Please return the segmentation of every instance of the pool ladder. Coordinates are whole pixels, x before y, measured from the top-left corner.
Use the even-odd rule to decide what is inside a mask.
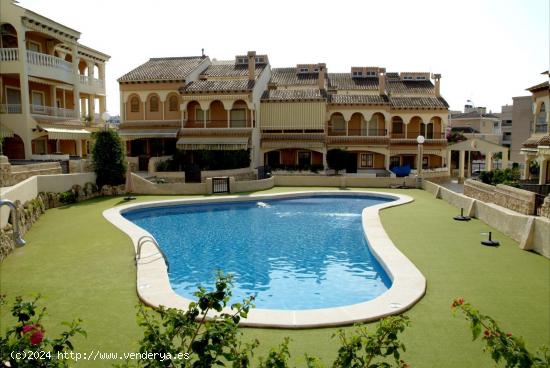
[[[147,243],[148,242],[152,243],[157,249],[162,256],[163,257],[168,273],[170,270],[169,263],[167,258],[165,254],[159,246],[155,239],[151,236],[147,235],[144,235],[138,239],[137,248],[137,252],[135,260],[137,266],[137,262],[141,259],[141,251],[143,244]]]

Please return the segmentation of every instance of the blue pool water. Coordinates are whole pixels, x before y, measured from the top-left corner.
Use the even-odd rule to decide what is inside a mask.
[[[325,308],[353,304],[370,300],[385,292],[391,285],[390,279],[369,250],[364,237],[361,222],[361,212],[366,207],[392,200],[384,198],[368,196],[310,196],[300,198],[251,201],[223,204],[184,205],[136,210],[124,213],[124,217],[148,231],[154,236],[169,260],[170,268],[169,278],[174,291],[183,297],[194,299],[193,293],[199,284],[209,287],[214,284],[216,269],[234,275],[233,300],[240,301],[244,296],[256,295],[256,308],[294,310]]]

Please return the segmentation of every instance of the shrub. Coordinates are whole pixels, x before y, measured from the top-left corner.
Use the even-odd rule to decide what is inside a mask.
[[[338,174],[338,171],[345,169],[347,167],[347,163],[348,155],[347,151],[340,149],[333,149],[328,151],[326,156],[327,164],[329,168],[335,170],[336,174]]]
[[[484,183],[493,185],[502,184],[513,186],[518,186],[521,175],[519,170],[520,169],[516,167],[511,169],[507,168],[503,170],[499,169],[495,169],[494,171],[482,171],[479,176],[480,180]]]
[[[63,192],[59,193],[59,199],[61,203],[68,204],[75,203],[76,201],[76,197],[75,193],[72,192],[74,191],[65,191],[67,192]]]
[[[39,308],[38,303],[40,296],[31,301],[23,301],[22,297],[17,297],[12,307],[12,316],[17,318],[16,324],[7,329],[5,336],[0,336],[0,365],[23,368],[30,367],[69,367],[69,354],[74,349],[71,338],[77,334],[86,336],[85,332],[80,326],[81,320],[75,320],[69,323],[62,322],[68,329],[62,332],[59,338],[50,338],[41,322],[45,314],[46,307]],[[7,302],[4,296],[0,295],[0,307]]]
[[[548,349],[543,346],[534,354],[528,351],[522,338],[515,336],[511,333],[504,332],[498,325],[496,321],[489,316],[481,314],[462,298],[454,300],[451,307],[454,313],[457,310],[463,313],[466,318],[470,323],[473,339],[475,340],[482,335],[482,339],[485,345],[484,350],[490,352],[492,358],[497,364],[503,359],[506,368],[521,367],[550,367],[550,355]]]
[[[97,177],[96,182],[99,188],[105,185],[110,185],[114,186],[124,183],[124,177],[126,168],[125,159],[120,138],[116,132],[110,129],[106,129],[94,133],[95,143],[93,149],[93,160],[95,172]]]

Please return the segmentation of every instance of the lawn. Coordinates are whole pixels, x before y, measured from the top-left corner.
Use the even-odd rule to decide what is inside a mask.
[[[533,348],[542,344],[550,345],[550,261],[536,254],[520,250],[517,243],[479,221],[455,222],[451,218],[458,213],[457,209],[421,190],[401,190],[416,199],[413,203],[384,210],[381,214],[384,227],[398,248],[407,255],[427,278],[428,286],[426,296],[407,313],[412,322],[402,337],[407,349],[404,359],[414,367],[485,367],[493,365],[479,342],[472,342],[467,322],[459,315],[453,316],[449,307],[455,297],[463,297],[485,313],[499,321],[504,329],[524,337],[528,347]],[[42,293],[49,315],[45,323],[47,334],[59,331],[59,322],[80,317],[89,337],[74,339],[77,351],[128,352],[136,350],[140,332],[135,322],[135,308],[137,304],[133,250],[130,240],[101,216],[103,210],[122,203],[121,198],[97,198],[86,202],[50,210],[41,218],[25,236],[28,246],[18,249],[0,264],[0,291],[11,299],[18,294],[27,297]],[[337,343],[332,337],[336,329],[284,330],[243,328],[246,339],[258,338],[261,343],[258,354],[264,356],[268,348],[281,342],[284,336],[289,336],[294,365],[302,366],[304,353],[320,356],[328,365],[336,355]],[[502,244],[497,248],[480,246],[481,233],[490,230]],[[3,333],[12,317],[4,306],[0,312],[0,329]],[[105,367],[109,362],[81,361],[77,367]],[[174,198],[170,197],[139,196],[138,201]],[[285,191],[298,188],[275,188],[261,193]]]

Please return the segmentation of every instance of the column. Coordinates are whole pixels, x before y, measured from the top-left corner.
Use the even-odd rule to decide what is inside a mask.
[[[405,128],[405,134],[404,138],[408,138],[408,124],[404,124]]]
[[[504,169],[508,168],[509,162],[508,156],[509,152],[510,151],[506,151],[502,152],[502,167],[500,168]]]
[[[75,78],[75,82],[73,84],[73,100],[74,108],[77,118],[81,117],[83,111],[79,102],[80,98],[80,89],[79,87],[80,83],[78,65],[80,60],[78,57],[78,53],[76,44],[74,44],[71,49],[72,54],[73,74]]]
[[[165,101],[161,101],[162,115],[162,120],[166,119],[165,118]]]
[[[61,153],[60,146],[60,140],[58,139],[56,139],[56,152],[54,152],[58,154]]]
[[[106,96],[99,96],[99,110],[100,114],[102,114],[107,111],[106,106]],[[164,119],[164,116],[163,117]]]
[[[94,74],[94,65],[93,61],[87,61],[88,77],[88,84],[92,85],[93,84]]]
[[[227,110],[227,128],[231,127],[230,126],[230,111],[232,110]]]
[[[79,101],[80,102],[74,105],[76,106],[80,106],[80,110],[82,114],[82,116],[85,116],[86,114],[86,100],[84,98],[80,98]]]
[[[91,122],[95,122],[95,100],[94,95],[89,95],[88,98],[88,114]]]
[[[391,156],[389,151],[388,151],[385,156],[385,162],[384,166],[385,164],[385,169],[389,171],[390,169],[390,156]]]
[[[449,150],[448,148],[447,153],[446,164],[447,170],[449,174],[449,177],[451,177],[452,173],[452,167],[451,163],[452,159],[452,150]]]
[[[64,89],[63,88],[62,99],[63,108],[66,109],[66,90]]]
[[[540,169],[539,174],[539,185],[546,184],[546,178],[548,174],[548,159],[539,158]]]
[[[459,170],[458,181],[459,183],[463,183],[464,181],[464,170],[465,156],[465,152],[464,150],[460,150],[459,153]]]
[[[82,140],[80,139],[76,139],[76,155],[82,157]]]
[[[529,179],[530,175],[530,170],[529,172],[531,161],[531,160],[527,154],[524,158],[524,163],[522,179],[527,180]]]
[[[491,152],[487,152],[485,156],[485,171],[493,171],[492,165],[493,153]]]
[[[57,90],[55,85],[51,85],[50,88],[50,97],[51,101],[50,105],[51,107],[56,108],[57,106],[56,101],[57,97],[56,96]]]
[[[207,114],[208,110],[204,110],[203,115],[203,128],[206,128]]]
[[[21,105],[25,126],[15,133],[19,135],[24,142],[25,158],[29,158],[32,154],[32,129],[34,124],[32,124],[33,120],[28,117],[30,113],[30,98],[28,76],[27,69],[26,46],[25,39],[27,29],[22,25],[17,31],[17,35],[18,47],[20,70],[25,71],[19,74],[21,93]]]

